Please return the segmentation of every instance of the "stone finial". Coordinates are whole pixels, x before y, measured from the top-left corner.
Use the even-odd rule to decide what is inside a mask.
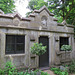
[[[67,23],[65,19],[62,23],[62,24],[66,25]]]
[[[0,8],[0,14],[4,14],[4,13]]]

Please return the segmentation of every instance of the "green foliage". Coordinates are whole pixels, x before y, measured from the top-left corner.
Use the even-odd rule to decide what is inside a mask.
[[[68,72],[64,71],[65,72],[59,72],[59,75],[69,75]]]
[[[47,7],[47,2],[44,2],[44,0],[30,0],[30,3],[29,1],[28,7],[30,10],[39,9],[43,6],[46,5]]]
[[[54,71],[54,74],[59,75],[69,75],[67,71],[68,70],[63,71],[58,68],[51,68],[52,71]]]
[[[31,12],[32,14],[32,11],[26,13],[26,17],[28,17]]]
[[[51,75],[46,72],[41,71],[41,75]]]
[[[41,73],[41,75],[50,75],[40,70],[39,70],[34,71],[30,70],[31,71],[27,70],[24,72],[18,72],[18,70],[16,70],[16,66],[15,68],[10,61],[8,61],[3,69],[0,69],[0,75],[37,75],[37,71],[38,73],[40,71]]]
[[[30,1],[27,8],[28,8],[32,11],[30,12],[26,13],[26,17],[27,16],[31,13],[32,13],[33,10],[38,9],[39,9],[43,6],[46,5],[44,6],[48,7],[47,2],[44,2],[44,0],[30,0]]]
[[[41,75],[51,75],[46,72],[44,72],[38,69],[37,69],[33,72],[37,72],[35,73],[40,72],[41,72]]]
[[[9,70],[13,72],[16,68],[17,67],[14,67],[10,61],[8,61],[5,66],[6,71],[10,71]]]
[[[28,3],[28,7],[30,10],[34,10],[34,5],[37,5],[37,0],[30,0],[29,5]]]
[[[67,51],[71,51],[72,49],[73,48],[69,45],[62,45],[61,48],[61,50]]]
[[[47,2],[44,2],[44,0],[38,0],[37,3],[37,5],[34,5],[35,10],[36,9],[39,9],[43,6],[45,6],[43,5],[47,6]]]
[[[49,70],[56,71],[60,71],[60,69],[58,68],[52,68]]]
[[[69,72],[71,73],[75,73],[75,60],[72,60],[69,66]]]
[[[46,51],[46,46],[43,46],[42,43],[37,44],[39,43],[34,43],[32,47],[31,48],[31,53],[34,54],[39,55],[37,56],[43,55]]]
[[[12,13],[13,12],[15,7],[14,2],[15,4],[14,0],[0,0],[0,9],[5,13]]]
[[[45,5],[49,10],[51,12],[55,14],[55,16],[58,20],[58,22],[63,22],[61,21],[66,20],[68,24],[72,24],[75,25],[75,14],[74,16],[75,12],[75,0],[49,0],[46,2],[43,1],[45,0],[30,0],[29,5],[28,3],[28,8],[32,11],[35,9],[39,9],[43,6]]]
[[[63,21],[63,17],[61,16],[54,15],[56,16],[53,16],[59,20],[56,22],[61,23]]]
[[[60,19],[58,18],[59,23],[60,22],[60,19],[63,21],[63,20],[66,20],[67,21],[67,23],[75,25],[75,15],[74,15],[75,13],[74,12],[75,12],[75,0],[48,0],[49,4],[48,8],[52,9],[53,10],[52,12],[58,17],[62,17]],[[63,18],[63,19],[62,18]]]
[[[0,69],[0,75],[6,75],[4,74],[12,75],[16,73],[16,67],[14,67],[10,61],[8,61],[5,66],[4,69]]]

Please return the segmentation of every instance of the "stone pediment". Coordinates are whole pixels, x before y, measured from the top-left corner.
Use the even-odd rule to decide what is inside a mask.
[[[40,15],[41,12],[45,11],[46,11],[46,15],[48,14],[48,18],[50,16],[52,16],[53,18],[54,14],[50,12],[46,6],[44,5],[43,7],[38,10],[34,10],[31,15],[30,13],[28,17],[32,17],[36,18],[34,17]],[[57,21],[57,19],[55,18],[52,19],[55,21]],[[44,13],[45,13],[45,12],[44,12]]]
[[[52,17],[55,15],[51,13],[46,6],[43,6],[42,8],[38,10],[34,10],[32,13],[33,14],[31,14],[27,17],[31,19],[30,26],[30,27],[34,28],[45,29],[49,28],[48,29],[52,27],[50,26],[57,26],[57,19]]]
[[[54,16],[54,14],[50,12],[46,6],[44,5],[43,7],[38,10],[34,10],[34,12],[40,13],[41,12],[44,10],[46,10],[50,16]]]

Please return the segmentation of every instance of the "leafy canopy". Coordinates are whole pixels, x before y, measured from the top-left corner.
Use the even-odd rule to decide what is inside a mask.
[[[43,6],[45,6],[43,5],[47,6],[47,2],[44,2],[44,0],[30,0],[28,7],[30,10],[39,9]]]
[[[31,48],[31,53],[34,54],[39,55],[37,56],[43,55],[46,51],[46,46],[43,46],[42,43],[37,44],[39,43],[34,43],[32,47]]]
[[[30,12],[26,13],[26,17],[27,16],[31,13],[32,13],[33,10],[38,9],[39,9],[43,6],[45,6],[43,5],[47,6],[47,2],[44,2],[44,0],[30,0],[30,1],[27,8],[28,8],[32,11]]]
[[[58,19],[58,22],[63,22],[61,21],[66,20],[68,24],[72,24],[75,25],[75,0],[49,0],[46,2],[43,0],[30,0],[28,7],[32,12],[34,9],[39,9],[44,5],[48,8],[50,12],[54,13],[56,18]]]
[[[49,4],[48,8],[53,9],[52,11],[56,16],[58,18],[59,22],[63,22],[61,21],[66,20],[67,22],[67,23],[71,24],[75,24],[74,20],[75,22],[75,14],[74,16],[75,12],[75,0],[48,0]],[[59,18],[60,16],[60,20]]]
[[[0,9],[5,13],[12,13],[13,12],[15,7],[14,2],[15,4],[14,0],[0,0]]]

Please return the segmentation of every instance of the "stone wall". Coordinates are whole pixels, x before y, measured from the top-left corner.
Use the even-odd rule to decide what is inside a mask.
[[[73,56],[72,57],[75,61],[75,38],[74,41],[74,50],[72,54]]]
[[[39,66],[38,62],[39,64],[39,60],[38,56],[34,55],[33,56],[30,52],[30,48],[33,44],[34,43],[40,41],[37,39],[41,36],[48,36],[49,40],[49,66],[51,66],[53,64],[59,65],[61,62],[61,56],[60,58],[57,54],[57,52],[61,51],[59,49],[59,43],[60,39],[59,41],[60,36],[65,37],[70,37],[69,42],[71,45],[72,43],[70,41],[72,36],[70,35],[72,34],[57,33],[49,32],[41,31],[43,32],[39,31],[34,30],[36,31],[21,29],[13,29],[7,28],[9,29],[5,28],[0,28],[0,29],[2,32],[2,37],[1,35],[2,39],[1,43],[2,41],[1,45],[2,43],[1,48],[0,52],[1,50],[1,54],[2,58],[1,56],[2,61],[7,62],[5,61],[11,60],[18,68],[19,66],[23,67],[21,66],[25,67],[29,67],[29,66],[33,68],[38,67]],[[5,38],[7,34],[21,35],[25,35],[25,53],[23,54],[12,54],[6,55],[5,52],[5,45],[6,41],[5,43],[6,38]]]
[[[1,31],[0,33],[0,61],[1,61]],[[0,62],[0,66],[1,66],[1,62]]]

